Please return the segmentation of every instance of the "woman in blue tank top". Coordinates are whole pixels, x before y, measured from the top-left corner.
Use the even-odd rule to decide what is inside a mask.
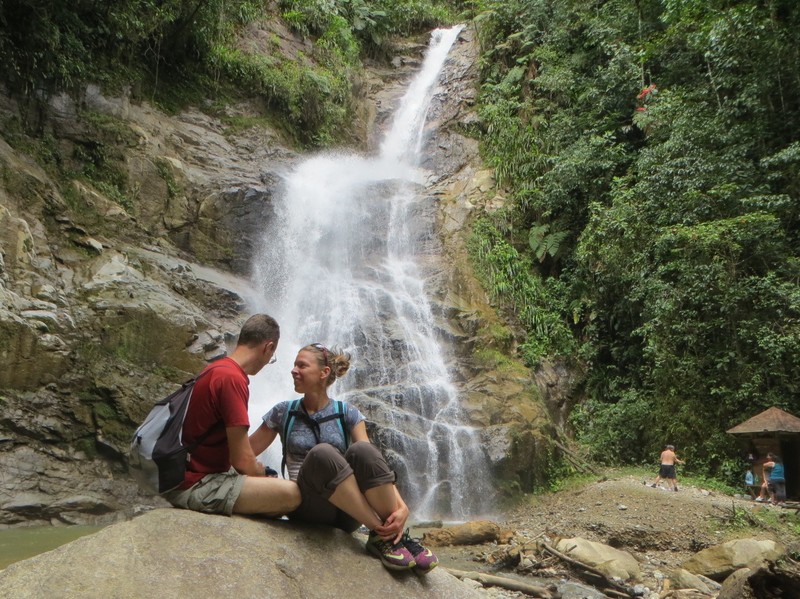
[[[784,503],[786,499],[784,467],[779,457],[775,454],[771,452],[767,454],[767,460],[764,464],[764,471],[769,472],[768,477],[768,489],[772,504],[776,505]]]

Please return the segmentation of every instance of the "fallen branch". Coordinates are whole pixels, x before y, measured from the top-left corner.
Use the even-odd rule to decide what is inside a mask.
[[[508,590],[525,593],[527,595],[541,599],[560,599],[561,595],[557,590],[552,590],[546,587],[526,583],[512,579],[483,573],[458,570],[446,568],[447,572],[460,579],[469,579],[477,581],[486,586],[497,586]]]
[[[559,449],[565,453],[571,463],[579,470],[583,472],[587,471],[595,475],[600,476],[600,473],[588,463],[566,447],[561,443],[555,440],[553,442]]]
[[[599,570],[572,558],[558,551],[544,542],[542,546],[545,550],[554,556],[569,564],[577,567],[583,570],[603,579],[607,579],[607,577]]]
[[[734,522],[739,518],[746,520],[748,524],[754,527],[760,528],[764,527],[763,523],[758,520],[748,509],[741,509],[737,508],[735,502],[732,501],[730,511],[717,505],[712,506],[717,510],[723,512],[724,515],[715,515],[715,517],[722,521],[727,523]]]
[[[542,544],[543,549],[565,562],[587,573],[593,578],[598,578],[604,586],[598,585],[592,580],[586,581],[594,586],[606,594],[621,597],[632,597],[634,596],[628,588],[615,582],[609,578],[599,570],[572,558],[562,553],[545,543]]]

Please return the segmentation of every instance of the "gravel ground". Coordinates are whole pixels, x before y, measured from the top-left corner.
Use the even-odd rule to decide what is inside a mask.
[[[707,547],[735,538],[747,537],[770,538],[781,542],[792,551],[800,551],[800,518],[792,511],[756,503],[741,496],[734,497],[691,486],[680,486],[678,493],[650,486],[653,476],[646,480],[639,476],[610,473],[605,477],[580,487],[549,494],[533,496],[510,510],[496,522],[514,533],[514,544],[536,539],[553,541],[558,538],[582,537],[628,551],[639,561],[643,576],[638,588],[645,597],[654,596],[661,589],[663,576],[667,570],[677,567],[691,555]],[[586,587],[568,587],[558,582],[569,578],[569,573],[557,559],[541,557],[541,572],[549,577],[537,579],[519,573],[514,566],[495,559],[504,553],[506,548],[495,544],[436,548],[442,566],[463,570],[479,571],[540,584],[558,584],[564,599],[603,597]],[[754,527],[732,526],[732,519],[743,524],[751,513],[774,512],[776,525]],[[499,598],[526,596],[519,593],[488,588],[486,595]],[[739,514],[734,519],[734,506]]]

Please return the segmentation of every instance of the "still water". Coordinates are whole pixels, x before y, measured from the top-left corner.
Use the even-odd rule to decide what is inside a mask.
[[[95,526],[62,526],[58,527],[47,526],[43,527],[35,527],[0,530],[0,570],[13,563],[49,551],[83,536],[99,531],[103,527]]]

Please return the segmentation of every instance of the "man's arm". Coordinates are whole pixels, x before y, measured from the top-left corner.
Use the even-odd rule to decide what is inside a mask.
[[[226,427],[226,431],[229,448],[229,456],[230,462],[234,469],[241,474],[250,476],[265,477],[264,467],[256,461],[256,457],[248,437],[248,428],[244,426],[235,426],[233,427]]]

